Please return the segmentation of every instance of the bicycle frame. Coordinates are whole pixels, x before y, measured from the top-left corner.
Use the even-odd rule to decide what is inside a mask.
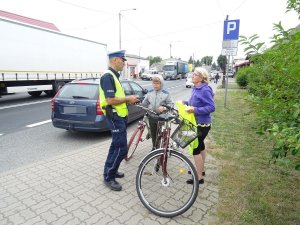
[[[138,141],[138,142],[140,141],[142,142],[146,139],[142,140],[142,138],[141,138],[145,129],[146,128],[147,128],[148,134],[151,136],[149,125],[148,118],[147,119],[147,114],[144,115],[146,116],[144,116],[142,121],[138,121],[137,129],[141,131],[139,134]]]
[[[161,127],[161,131],[159,135],[161,138],[161,142],[160,149],[164,149],[164,153],[159,160],[160,160],[162,167],[162,171],[165,183],[166,181],[167,183],[166,179],[168,174],[167,171],[167,160],[169,156],[168,154],[169,150],[170,139],[171,127],[171,120],[169,121],[164,121],[163,125]]]

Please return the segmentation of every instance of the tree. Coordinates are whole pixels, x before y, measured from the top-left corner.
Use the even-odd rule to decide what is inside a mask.
[[[225,72],[226,70],[227,59],[226,56],[220,55],[219,54],[219,58],[218,56],[217,62],[222,71]]]
[[[195,67],[201,67],[202,65],[202,64],[198,59],[195,63]]]
[[[193,64],[194,62],[193,57],[191,55],[188,61],[189,64]]]
[[[150,66],[155,63],[161,62],[162,60],[162,58],[158,56],[155,57],[149,56],[147,58],[150,62]]]
[[[209,66],[212,64],[213,56],[206,56],[201,59],[201,63],[206,65]]]
[[[213,62],[212,67],[213,70],[216,70],[217,68],[217,66],[215,62]]]
[[[240,40],[238,41],[242,44],[240,45],[244,45],[248,46],[244,49],[245,54],[246,52],[247,57],[251,57],[253,55],[261,53],[263,49],[262,47],[263,47],[265,43],[264,42],[260,42],[256,43],[254,41],[260,37],[256,34],[255,34],[248,38],[246,36],[240,35]]]
[[[300,20],[300,0],[288,0],[287,3],[287,12],[291,11],[292,10],[296,11],[298,13],[298,17]]]

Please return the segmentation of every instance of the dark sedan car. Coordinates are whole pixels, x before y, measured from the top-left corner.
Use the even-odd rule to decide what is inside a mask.
[[[84,79],[82,80],[76,80],[69,83],[64,86],[51,101],[52,111],[52,123],[54,127],[70,130],[84,131],[99,132],[108,130],[104,116],[99,104],[99,79]],[[142,88],[140,85],[133,81],[126,80],[122,80],[121,83],[124,89],[126,95],[136,95],[139,99],[143,99],[145,94],[147,93],[147,90]],[[144,113],[143,110],[133,105],[128,105],[129,112],[128,119],[128,123],[143,117]]]

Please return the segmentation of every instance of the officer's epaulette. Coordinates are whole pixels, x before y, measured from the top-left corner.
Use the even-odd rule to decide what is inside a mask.
[[[163,93],[168,94],[169,94],[169,92],[165,90],[162,90]]]

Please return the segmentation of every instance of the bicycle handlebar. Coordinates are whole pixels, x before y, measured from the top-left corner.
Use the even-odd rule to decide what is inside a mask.
[[[178,110],[170,106],[166,105],[163,104],[162,106],[167,108],[168,110],[168,112],[166,113],[158,113],[148,108],[141,105],[136,104],[136,106],[145,110],[157,116],[161,120],[167,121],[175,119],[175,123],[179,123],[180,122]]]
[[[162,106],[167,108],[170,112],[176,112],[174,113],[178,114],[178,110],[173,107],[163,104],[162,105]]]
[[[134,105],[145,110],[156,115],[158,115],[160,114],[148,108],[138,104]]]

